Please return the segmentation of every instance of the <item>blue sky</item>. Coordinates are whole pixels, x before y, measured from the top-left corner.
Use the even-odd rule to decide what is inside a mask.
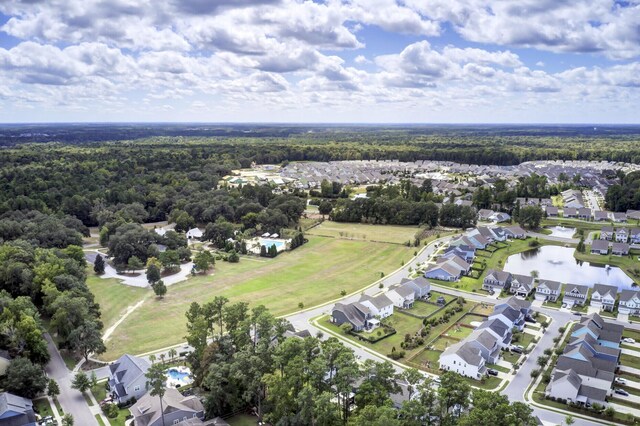
[[[272,122],[579,123],[637,123],[640,97],[640,3],[599,0],[503,0],[329,0],[322,2],[295,0],[219,0],[211,3],[200,0],[7,0],[0,3],[0,122],[146,121]]]

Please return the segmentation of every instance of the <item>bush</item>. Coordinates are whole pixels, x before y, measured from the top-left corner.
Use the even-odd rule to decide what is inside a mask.
[[[405,352],[404,350],[398,351],[395,350],[395,347],[394,349],[389,355],[388,353],[388,357],[394,360],[397,360],[402,358],[405,356]]]
[[[540,372],[540,370],[539,369],[535,369],[531,371],[530,376],[533,378],[535,378],[539,376]]]
[[[116,418],[118,415],[119,410],[117,405],[112,403],[107,403],[102,406],[102,409],[105,415],[109,418]]]

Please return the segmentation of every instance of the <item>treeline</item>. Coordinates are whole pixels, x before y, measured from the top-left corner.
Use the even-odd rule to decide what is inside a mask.
[[[622,180],[622,184],[615,184],[610,187],[609,188],[605,197],[605,207],[615,212],[624,212],[628,210],[640,210],[640,172],[633,172],[626,175]]]
[[[324,340],[314,337],[284,337],[292,329],[286,320],[274,318],[262,305],[249,309],[246,302],[231,304],[225,297],[217,297],[206,304],[192,303],[187,313],[187,340],[194,350],[189,357],[195,376],[195,384],[203,390],[207,414],[213,417],[253,407],[262,421],[280,425],[299,425],[410,426],[428,424],[465,425],[491,424],[498,425],[537,425],[531,408],[520,402],[510,403],[505,395],[481,390],[473,390],[461,376],[447,372],[442,375],[440,385],[436,387],[417,370],[409,369],[398,375],[391,363],[367,360],[360,364],[354,352],[334,337]],[[391,394],[403,394],[406,400],[399,411],[392,406]],[[400,380],[407,384],[403,389],[399,384]]]
[[[99,354],[105,350],[101,337],[102,323],[100,319],[100,310],[86,284],[86,266],[84,254],[80,246],[69,245],[65,248],[43,248],[24,240],[16,240],[0,244],[0,348],[7,350],[12,360],[0,384],[5,390],[30,398],[45,390],[48,383],[43,368],[49,359],[43,318],[47,319],[51,331],[57,334],[59,346],[85,357],[92,352]]]

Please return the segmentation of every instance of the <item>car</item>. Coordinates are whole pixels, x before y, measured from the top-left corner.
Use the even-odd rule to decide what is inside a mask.
[[[498,371],[493,369],[488,369],[487,372],[488,375],[494,376],[498,376]]]
[[[582,316],[582,313],[578,312],[573,312],[574,315],[578,316]]]
[[[628,392],[624,390],[619,388],[615,388],[614,391],[614,393],[625,396],[629,396],[629,394]]]
[[[566,308],[567,306],[566,302],[565,304],[564,302],[561,306],[562,308]]]
[[[491,289],[491,290],[488,291],[489,296],[490,295],[494,295],[495,293],[495,291]]]
[[[627,343],[636,343],[635,339],[627,337],[622,339],[622,342]]]
[[[524,351],[519,347],[515,346],[514,346],[512,347],[511,348],[511,352],[517,353],[520,354]]]
[[[625,379],[620,377],[616,377],[615,380],[616,383],[619,384],[625,385],[627,383]]]

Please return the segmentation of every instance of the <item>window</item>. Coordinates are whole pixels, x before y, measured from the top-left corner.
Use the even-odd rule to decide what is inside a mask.
[[[179,419],[177,419],[173,421],[173,423],[174,425],[179,423]]]
[[[140,386],[135,386],[134,389],[135,392],[140,391]]]

